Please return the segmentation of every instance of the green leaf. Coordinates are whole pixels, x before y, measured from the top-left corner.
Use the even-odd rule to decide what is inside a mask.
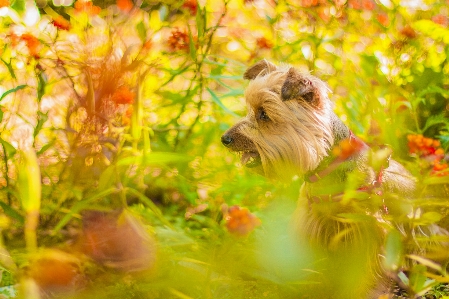
[[[384,266],[388,269],[393,270],[397,270],[400,265],[401,260],[403,251],[402,236],[397,230],[393,229],[388,232],[388,234],[385,243],[385,255]]]
[[[37,93],[37,97],[39,103],[45,93],[45,89],[47,82],[47,77],[45,73],[44,72],[40,72],[38,75],[38,80]]]
[[[117,192],[120,191],[114,187],[113,187],[106,190],[99,192],[97,192],[91,196],[88,197],[83,200],[78,202],[71,208],[69,213],[64,216],[57,224],[53,230],[51,234],[55,234],[69,222],[74,215],[78,213],[82,210],[91,206],[93,201]]]
[[[48,119],[48,112],[45,114],[39,111],[37,112],[38,116],[38,122],[34,130],[34,137],[36,137],[38,135],[42,128],[44,124]]]
[[[195,41],[194,41],[190,27],[189,25],[188,29],[189,37],[189,53],[194,62],[195,61],[197,60],[197,53],[195,45]]]
[[[239,116],[230,110],[222,103],[220,99],[211,89],[207,88],[206,88],[207,90],[210,94],[213,101],[220,107],[225,111],[230,114],[234,116],[239,117]]]
[[[21,12],[22,14],[25,10],[25,0],[16,0],[12,3],[11,8],[13,9],[20,14]]]
[[[1,138],[0,139],[0,143],[2,144],[3,148],[6,153],[7,157],[11,157],[16,153],[16,149],[9,143]]]
[[[7,91],[3,93],[0,97],[0,101],[4,99],[8,94],[15,92],[24,88],[28,86],[26,85],[20,85]]]
[[[9,63],[7,62],[2,58],[1,60],[6,66],[7,67],[10,74],[13,79],[16,79],[15,73],[11,63],[10,61]]]
[[[52,141],[43,146],[37,153],[38,156],[42,154],[51,147],[55,144],[55,140],[52,140]]]
[[[16,220],[21,224],[24,224],[25,218],[21,215],[14,209],[10,206],[5,203],[0,201],[0,206],[3,210],[5,214],[12,218]]]
[[[170,163],[179,162],[183,162],[191,160],[191,158],[185,155],[175,153],[165,152],[152,152],[144,156],[133,156],[120,159],[117,163],[118,166],[133,165],[133,164],[140,165],[146,165],[144,166],[153,165],[160,165]]]
[[[201,8],[198,2],[198,8],[196,16],[196,25],[197,29],[198,39],[200,39],[203,37],[204,33],[205,26],[206,22],[206,17],[205,8]]]
[[[145,42],[147,37],[147,31],[143,22],[141,20],[136,26],[136,30],[138,34],[138,35],[142,42]]]

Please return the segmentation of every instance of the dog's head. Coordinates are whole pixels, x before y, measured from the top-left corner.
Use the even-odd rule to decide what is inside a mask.
[[[303,73],[292,67],[286,66],[279,67],[267,61],[263,60],[249,68],[244,74],[244,78],[250,80],[249,84],[245,92],[248,113],[249,114],[224,133],[221,139],[223,144],[231,150],[242,154],[241,163],[247,167],[252,168],[257,172],[270,178],[289,179],[294,175],[302,175],[309,171],[314,170],[328,153],[334,142],[332,131],[332,109],[328,94],[329,90],[325,83],[310,74]]]

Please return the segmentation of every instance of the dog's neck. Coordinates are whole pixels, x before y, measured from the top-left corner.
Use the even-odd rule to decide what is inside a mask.
[[[338,183],[346,180],[347,173],[353,171],[357,166],[357,158],[365,152],[369,147],[364,142],[357,138],[343,122],[332,111],[331,118],[331,123],[334,140],[334,143],[328,153],[327,157],[324,158],[316,169],[306,174],[304,178],[307,183],[314,183],[316,188],[321,188],[321,186],[325,186],[330,183]],[[348,139],[353,142],[362,146],[350,156],[343,160],[338,160],[332,154],[332,150],[337,146],[345,139]]]

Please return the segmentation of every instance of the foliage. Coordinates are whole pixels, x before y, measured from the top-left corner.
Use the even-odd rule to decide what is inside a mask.
[[[447,221],[447,202],[449,130],[448,111],[449,36],[447,3],[443,1],[306,0],[138,1],[125,0],[97,2],[84,1],[0,0],[0,171],[1,285],[7,287],[15,284],[22,297],[38,297],[41,293],[87,298],[298,298],[298,294],[307,294],[308,286],[317,282],[312,249],[296,244],[287,230],[301,181],[296,178],[287,186],[269,182],[240,167],[237,157],[220,145],[220,136],[240,116],[244,115],[242,75],[247,66],[263,58],[292,64],[321,78],[329,84],[337,113],[354,132],[369,144],[388,144],[394,154],[417,178],[423,198],[412,203],[402,198],[397,206],[389,207],[394,217],[413,226]],[[387,227],[386,255],[388,263],[411,295],[428,293],[439,299],[449,293],[439,283],[449,281],[444,264],[431,261],[433,257],[420,255],[404,256],[402,248],[408,244],[394,228]],[[447,262],[448,253],[435,250],[434,255]],[[423,199],[428,190],[442,191],[430,199]],[[411,207],[415,214],[403,215],[403,206]],[[10,289],[0,288],[0,294],[14,294]],[[411,274],[405,277],[401,265]]]

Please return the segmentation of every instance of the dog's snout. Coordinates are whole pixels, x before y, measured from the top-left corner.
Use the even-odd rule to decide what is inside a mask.
[[[231,145],[232,141],[233,143],[233,138],[227,134],[225,134],[221,137],[221,141],[223,145],[227,146]]]

